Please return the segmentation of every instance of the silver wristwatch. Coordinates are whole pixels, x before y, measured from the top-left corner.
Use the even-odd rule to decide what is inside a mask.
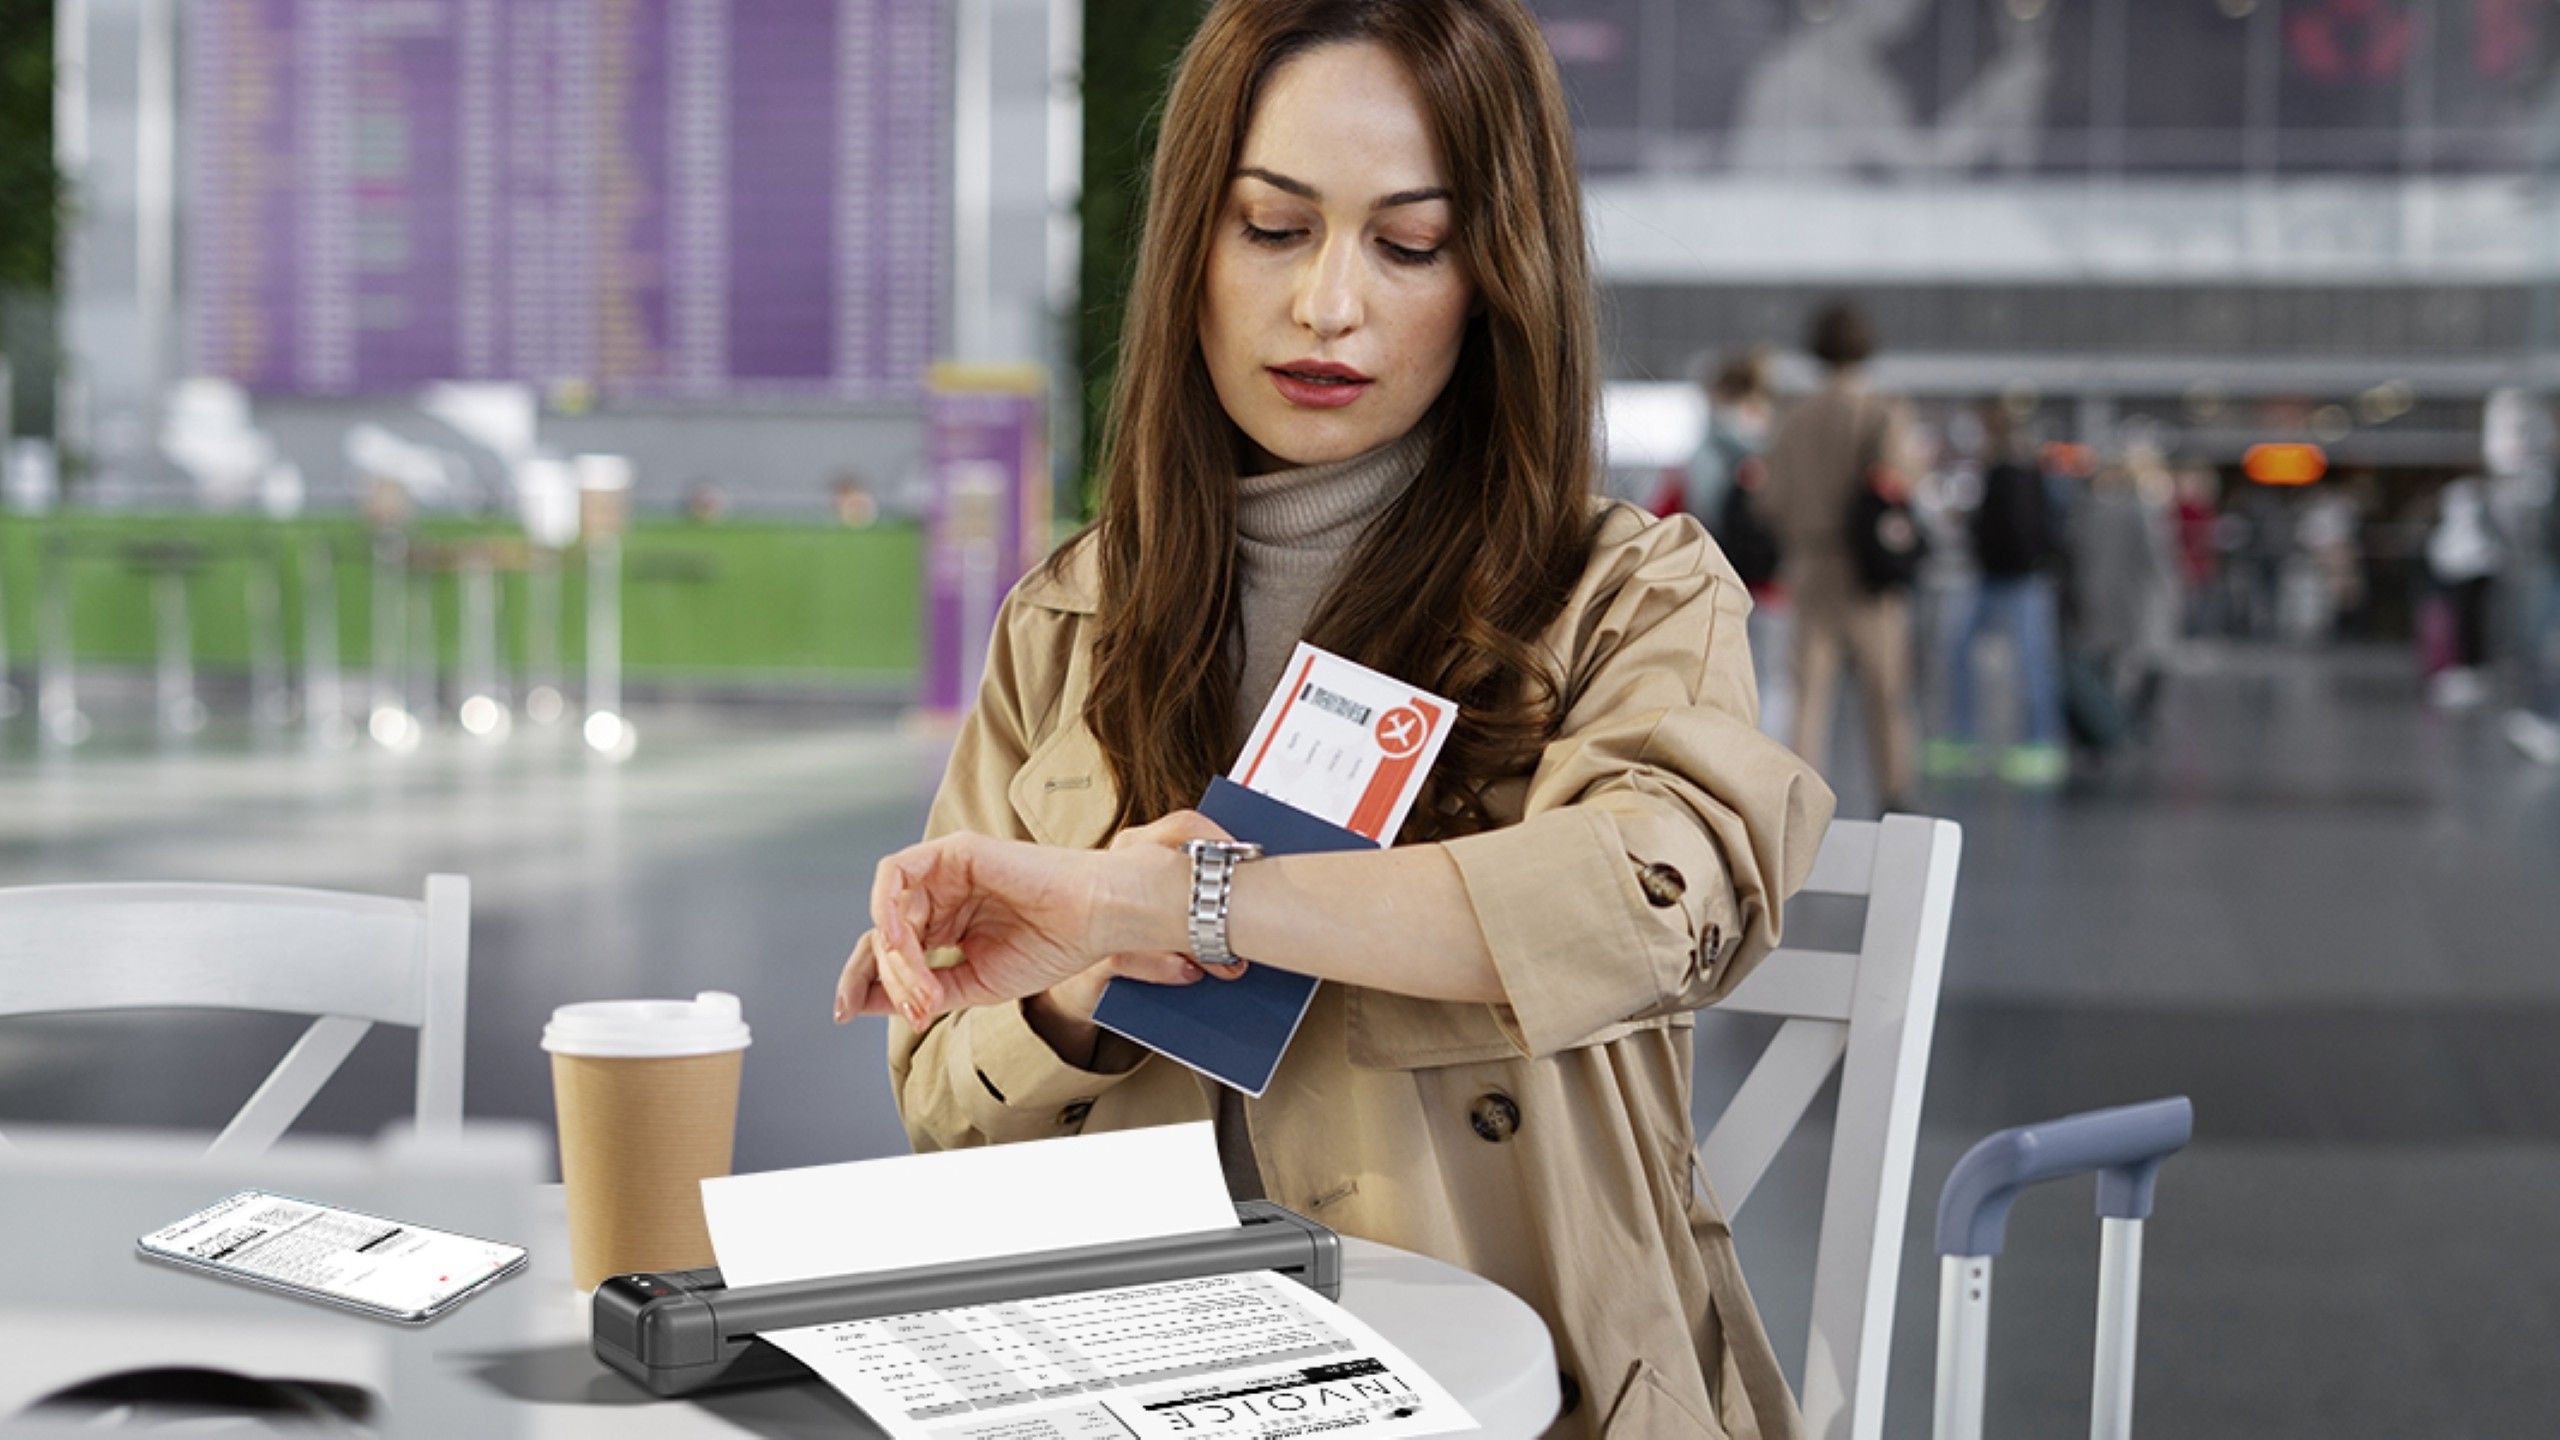
[[[1190,840],[1181,847],[1192,860],[1192,885],[1188,927],[1193,957],[1202,966],[1227,966],[1237,961],[1228,944],[1228,920],[1234,867],[1240,862],[1260,858],[1264,851],[1258,843],[1224,840]]]

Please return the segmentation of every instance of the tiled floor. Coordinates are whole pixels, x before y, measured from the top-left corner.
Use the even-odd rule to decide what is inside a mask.
[[[2399,656],[2236,651],[2191,659],[2172,686],[2155,745],[2059,797],[2023,797],[1989,785],[1938,789],[1930,804],[1966,825],[1966,847],[1896,1332],[1891,1433],[1926,1433],[1937,1288],[1926,1223],[1947,1165],[1973,1137],[2011,1123],[2170,1092],[2196,1098],[2200,1138],[2165,1174],[2148,1246],[2137,1429],[2153,1436],[2539,1436],[2560,1407],[2560,821],[2560,775],[2525,764],[2497,740],[2493,719],[2425,713]],[[469,1082],[473,1110],[548,1121],[548,1076],[535,1037],[552,1005],[595,996],[736,989],[754,1024],[738,1162],[757,1169],[882,1154],[903,1146],[886,1094],[877,1025],[832,1026],[827,998],[876,856],[916,833],[939,762],[935,745],[882,714],[791,709],[644,711],[640,755],[617,769],[531,735],[497,751],[437,740],[413,757],[311,753],[220,729],[173,753],[106,713],[93,744],[66,758],[36,752],[26,716],[0,725],[0,884],[138,877],[280,881],[411,893],[431,869],[469,873],[476,907]],[[291,1026],[262,1018],[142,1018],[0,1028],[0,1121],[111,1119],[210,1124],[244,1096]],[[1996,1281],[1991,1427],[1999,1434],[2054,1435],[2084,1428],[2097,1231],[2083,1186],[2022,1203]],[[1762,1306],[1792,1367],[1801,1348],[1825,1136],[1800,1134],[1736,1224]],[[370,1039],[309,1118],[319,1128],[370,1129],[406,1090],[407,1046]],[[1731,1020],[1706,1029],[1704,1105],[1756,1028]],[[1842,786],[1855,814],[1863,789],[1850,762]]]

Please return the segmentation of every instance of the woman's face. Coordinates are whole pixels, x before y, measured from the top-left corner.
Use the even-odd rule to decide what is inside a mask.
[[[1398,59],[1374,43],[1340,43],[1309,51],[1282,65],[1265,83],[1212,240],[1200,334],[1203,355],[1222,407],[1248,440],[1251,472],[1345,459],[1394,441],[1415,426],[1449,381],[1458,359],[1475,290],[1451,244],[1455,210],[1418,89]]]

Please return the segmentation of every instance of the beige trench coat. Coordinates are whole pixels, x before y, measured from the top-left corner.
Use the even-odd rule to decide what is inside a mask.
[[[1588,682],[1534,771],[1488,796],[1502,827],[1448,842],[1510,999],[1507,1005],[1432,1002],[1339,984],[1324,985],[1265,1097],[1247,1106],[1250,1134],[1270,1198],[1340,1230],[1440,1258],[1506,1286],[1544,1316],[1557,1346],[1567,1410],[1552,1436],[1792,1437],[1801,1426],[1712,1195],[1693,1172],[1690,1011],[1725,996],[1777,940],[1781,901],[1804,879],[1833,808],[1832,794],[1809,767],[1758,731],[1742,584],[1697,523],[1597,501],[1604,511],[1585,576],[1546,638]],[[1075,848],[1103,845],[1115,806],[1107,765],[1083,722],[1096,579],[1088,550],[1059,577],[1026,579],[1000,611],[980,700],[959,735],[927,832],[969,830]],[[919,1035],[893,1020],[889,1065],[912,1143],[926,1150],[1212,1118],[1210,1082],[1108,1035],[1091,1071],[1066,1063],[1007,1004],[942,1016]]]

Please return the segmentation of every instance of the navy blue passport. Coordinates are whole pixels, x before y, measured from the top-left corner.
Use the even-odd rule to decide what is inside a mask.
[[[1092,1017],[1096,1023],[1257,1098],[1265,1091],[1320,982],[1312,978],[1257,963],[1233,982],[1209,978],[1187,986],[1159,985],[1118,976],[1109,983]],[[1213,778],[1197,808],[1235,838],[1260,843],[1268,856],[1379,848],[1376,842],[1220,777]]]

